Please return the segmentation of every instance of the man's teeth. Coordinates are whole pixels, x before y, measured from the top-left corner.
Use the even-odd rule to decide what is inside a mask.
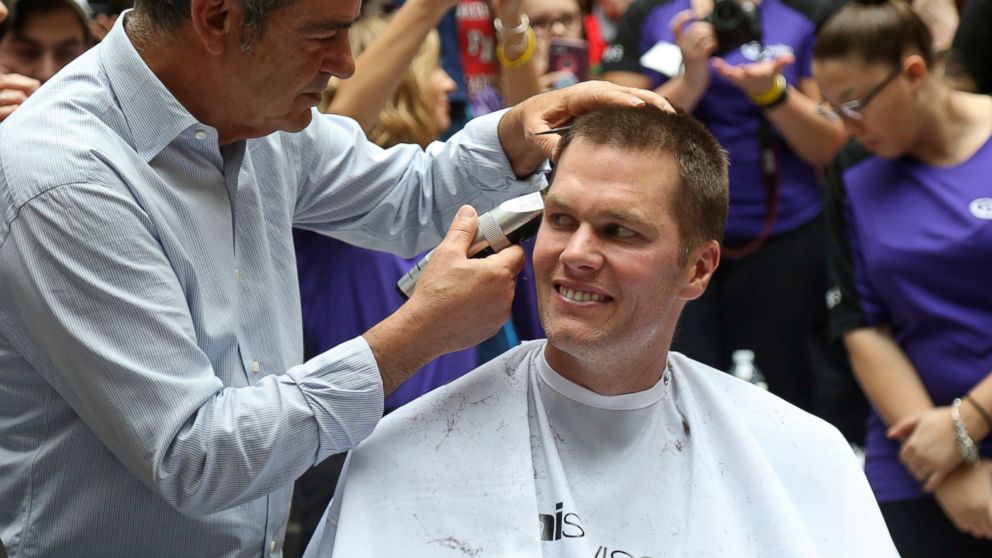
[[[599,302],[605,301],[606,297],[598,294],[587,292],[578,291],[562,287],[558,290],[563,296],[571,300],[582,302],[588,301]]]

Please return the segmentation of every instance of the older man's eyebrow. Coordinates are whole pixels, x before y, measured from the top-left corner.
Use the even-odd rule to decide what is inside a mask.
[[[347,29],[354,25],[361,17],[357,16],[350,20],[330,20],[315,22],[303,27],[302,31],[305,33],[317,33],[334,31],[338,30]]]

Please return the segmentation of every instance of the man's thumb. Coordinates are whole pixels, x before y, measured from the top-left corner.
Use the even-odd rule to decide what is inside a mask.
[[[459,208],[448,230],[443,243],[449,245],[463,253],[467,252],[476,234],[477,226],[477,214],[474,208],[469,205],[464,205]]]

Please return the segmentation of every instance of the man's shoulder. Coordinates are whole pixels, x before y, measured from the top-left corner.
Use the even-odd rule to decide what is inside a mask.
[[[82,64],[68,69],[48,82],[34,94],[0,126],[0,157],[3,173],[0,188],[6,190],[12,203],[19,204],[38,195],[48,188],[60,185],[87,181],[93,169],[93,154],[110,141],[115,141],[112,93],[101,78],[98,66],[91,64]]]
[[[761,447],[775,447],[784,442],[788,445],[799,444],[804,446],[828,443],[832,445],[844,441],[838,430],[827,422],[771,393],[722,371],[718,370],[679,354],[673,354],[673,361],[679,366],[688,369],[686,380],[692,383],[693,394],[712,409],[718,408],[726,412],[728,419],[748,430]]]

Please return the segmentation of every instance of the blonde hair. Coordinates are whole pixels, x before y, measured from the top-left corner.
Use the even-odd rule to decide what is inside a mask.
[[[425,147],[444,131],[436,116],[436,97],[431,85],[432,74],[438,66],[440,58],[440,42],[436,31],[432,30],[415,56],[395,93],[386,104],[369,134],[369,139],[384,148],[401,143],[414,143]],[[362,18],[350,28],[349,37],[354,56],[358,57],[387,27],[389,19],[381,16],[368,16]],[[339,78],[332,78],[323,92],[319,110],[326,113],[340,83]]]

